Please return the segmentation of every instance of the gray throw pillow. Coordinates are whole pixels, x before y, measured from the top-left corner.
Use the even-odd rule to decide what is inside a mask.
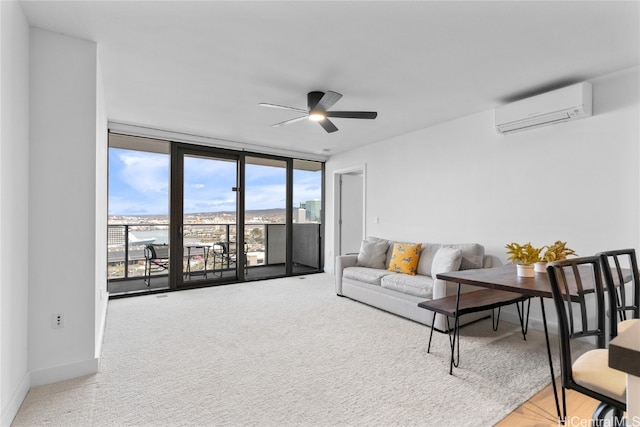
[[[384,269],[387,251],[389,246],[387,240],[374,240],[372,241],[367,239],[362,241],[359,253],[357,257],[357,265],[360,266],[380,269]]]

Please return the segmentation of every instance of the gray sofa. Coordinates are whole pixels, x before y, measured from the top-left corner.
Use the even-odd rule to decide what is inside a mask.
[[[437,273],[467,269],[492,267],[500,264],[496,257],[485,255],[483,246],[477,243],[463,244],[451,244],[423,243],[415,275],[394,272],[389,270],[394,241],[369,236],[362,244],[359,254],[337,256],[335,267],[335,288],[337,295],[352,299],[430,326],[433,318],[433,312],[418,307],[419,302],[456,294],[457,284],[434,278]],[[464,316],[460,320],[462,325],[486,316],[487,311]],[[447,331],[446,317],[437,314],[434,326],[439,331]],[[479,289],[472,286],[463,285],[460,292],[467,292]]]

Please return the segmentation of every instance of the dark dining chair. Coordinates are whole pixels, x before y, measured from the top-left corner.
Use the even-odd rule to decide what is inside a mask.
[[[615,419],[621,420],[626,407],[626,374],[608,366],[608,351],[605,347],[607,334],[606,329],[607,308],[605,302],[600,256],[591,256],[564,260],[551,263],[547,266],[547,270],[558,320],[563,409],[561,422],[566,421],[566,389],[571,389],[600,401],[593,414],[593,420],[604,421],[608,413],[612,411]],[[582,339],[588,337],[595,338],[597,348],[586,352],[573,361],[572,354],[573,344],[576,339]]]
[[[606,285],[609,297],[616,305],[611,307],[609,316],[610,324],[610,339],[613,339],[619,333],[629,328],[632,324],[640,322],[640,281],[636,256],[635,249],[623,249],[602,252],[598,254],[600,256]]]
[[[147,244],[144,249],[145,263],[145,270],[144,281],[147,286],[150,286],[151,278],[152,273],[167,271],[169,268],[169,245]]]

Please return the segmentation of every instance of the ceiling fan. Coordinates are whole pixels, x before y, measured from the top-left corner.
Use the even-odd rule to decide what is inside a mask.
[[[339,129],[328,119],[331,118],[375,119],[377,116],[377,112],[352,111],[328,111],[336,102],[342,98],[342,95],[336,92],[330,91],[323,92],[319,91],[312,91],[307,94],[308,110],[292,107],[284,106],[268,103],[259,103],[260,106],[290,110],[304,113],[304,115],[296,118],[291,119],[272,125],[272,127],[276,127],[289,124],[306,119],[318,122],[328,133],[337,131]]]

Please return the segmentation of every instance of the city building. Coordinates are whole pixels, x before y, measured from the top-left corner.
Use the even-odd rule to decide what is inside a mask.
[[[321,218],[321,200],[309,200],[304,203],[306,211],[306,220],[309,222],[319,222]]]

